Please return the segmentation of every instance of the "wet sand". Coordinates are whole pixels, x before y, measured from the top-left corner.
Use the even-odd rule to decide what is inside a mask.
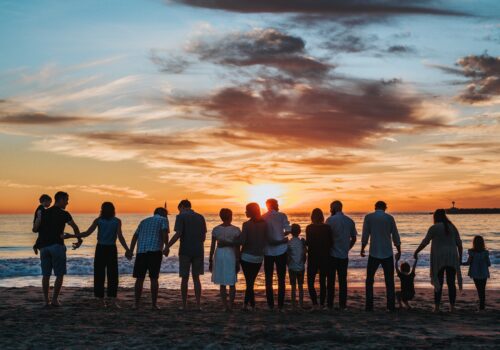
[[[323,348],[357,348],[361,349],[414,348],[498,348],[500,343],[500,291],[487,290],[487,310],[477,314],[477,298],[474,289],[458,293],[456,313],[448,313],[446,289],[444,295],[443,312],[434,315],[431,311],[433,305],[431,288],[418,289],[413,310],[385,311],[385,291],[378,287],[375,291],[375,312],[364,312],[364,290],[359,288],[349,289],[348,311],[311,311],[308,297],[304,298],[306,310],[295,311],[288,305],[284,313],[266,311],[264,290],[257,290],[258,311],[252,312],[240,311],[243,292],[237,291],[237,309],[230,313],[223,312],[217,291],[205,290],[202,301],[203,311],[180,312],[180,291],[160,289],[159,302],[160,310],[151,310],[148,290],[143,296],[143,308],[137,311],[132,309],[133,289],[119,289],[121,309],[98,307],[89,288],[64,288],[60,300],[63,305],[58,308],[42,308],[41,288],[28,287],[23,288],[0,288],[0,349],[21,348],[74,348],[78,349],[97,348],[208,348],[212,349],[233,348],[296,348],[300,347]],[[193,294],[190,290],[190,305],[194,306]]]

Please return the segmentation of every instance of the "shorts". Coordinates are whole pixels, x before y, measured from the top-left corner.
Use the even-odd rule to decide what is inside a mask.
[[[134,268],[133,273],[133,277],[142,279],[146,277],[146,272],[149,271],[149,275],[150,279],[158,279],[161,266],[162,258],[162,251],[153,251],[155,252],[138,253],[135,260]]]
[[[198,276],[204,274],[204,257],[194,257],[183,255],[179,255],[179,277],[189,277],[190,269],[193,276]]]
[[[66,246],[59,244],[52,244],[52,245],[44,247],[40,249],[40,255],[42,275],[45,276],[51,276],[53,270],[55,276],[62,276],[67,273],[66,262]]]

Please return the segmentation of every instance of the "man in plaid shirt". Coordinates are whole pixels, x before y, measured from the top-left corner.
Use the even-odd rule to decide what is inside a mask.
[[[169,252],[168,243],[169,225],[166,208],[156,208],[153,216],[142,220],[133,236],[130,248],[130,252],[126,257],[131,259],[137,243],[137,255],[135,261],[133,275],[136,279],[135,288],[135,307],[138,308],[143,288],[144,279],[147,271],[149,271],[151,289],[152,305],[153,309],[160,309],[157,305],[157,299],[159,286],[158,281],[162,258],[162,253],[167,257]]]

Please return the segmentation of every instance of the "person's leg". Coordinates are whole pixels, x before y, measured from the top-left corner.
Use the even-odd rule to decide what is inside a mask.
[[[278,279],[278,307],[280,310],[283,309],[286,291],[286,281],[287,259],[287,253],[277,256],[275,261],[276,263],[276,267]]]
[[[402,304],[401,291],[397,291],[395,294],[400,310],[402,308]]]
[[[454,307],[456,299],[456,287],[455,282],[456,272],[455,268],[451,267],[446,267],[445,272],[446,270],[446,280],[448,288],[448,292],[450,305],[450,310],[454,312]]]
[[[42,274],[42,287],[44,298],[45,307],[50,305],[49,293],[50,287],[50,278],[52,271],[52,261],[48,249],[42,248],[40,251],[40,258]]]
[[[235,285],[231,285],[229,288],[229,310],[231,311],[233,309],[234,305],[235,297],[236,293],[236,289]]]
[[[244,308],[246,309],[250,300],[250,280],[251,268],[250,263],[247,262],[242,260],[241,262],[241,266],[243,271],[246,286],[244,296]]]
[[[321,307],[324,307],[325,303],[326,295],[326,282],[328,275],[329,268],[328,265],[328,260],[322,260],[319,269],[320,290],[320,303]]]
[[[335,264],[336,258],[330,256],[329,259],[329,275],[327,281],[327,307],[332,310],[335,294],[335,286],[336,270],[336,266]]]
[[[347,304],[346,305],[347,297],[347,276],[348,262],[348,258],[344,258],[346,259],[337,259],[338,261],[337,266],[339,285],[339,303],[340,309],[345,309]]]
[[[157,304],[157,300],[159,288],[158,278],[152,278],[150,277],[151,292],[152,308],[155,309],[159,309],[158,305]]]
[[[186,310],[187,308],[188,287],[188,283],[189,277],[182,277],[181,280],[181,289],[182,305],[182,309]]]
[[[135,302],[135,307],[137,308],[139,305],[143,289],[144,279],[145,278],[136,278],[136,281],[134,286]]]
[[[44,296],[44,300],[45,306],[51,305],[50,304],[49,296],[50,284],[50,275],[46,276],[43,276],[42,279],[42,287]]]
[[[299,293],[299,304],[302,309],[303,307],[303,303],[304,293],[303,289],[304,279],[304,271],[300,271],[297,275],[297,285]]]
[[[182,309],[184,310],[188,309],[187,308],[188,284],[191,264],[190,259],[191,258],[183,255],[179,255],[179,277],[181,277],[181,291],[182,305]]]
[[[374,277],[380,263],[380,260],[369,256],[368,259],[366,277],[366,283],[365,294],[366,292],[365,308],[368,312],[373,310],[373,291]]]
[[[474,278],[473,280],[477,290],[479,301],[479,310],[484,310],[485,308],[485,291],[487,279],[478,279]]]
[[[192,276],[194,287],[195,296],[197,308],[199,310],[201,310],[201,297],[202,289],[199,275],[197,274],[193,274]]]
[[[438,312],[440,308],[441,299],[442,295],[442,291],[444,280],[444,273],[445,269],[443,267],[442,269],[438,271],[438,281],[439,285],[435,286],[434,301],[435,303],[434,312]]]
[[[104,298],[104,294],[105,272],[105,267],[106,265],[104,259],[104,253],[101,245],[97,244],[95,249],[94,268],[94,296],[100,299]]]
[[[296,295],[296,284],[297,276],[295,271],[289,270],[289,277],[291,288],[291,297],[292,307],[295,308],[296,308],[296,302],[297,304]]]
[[[317,272],[318,268],[318,264],[313,260],[309,260],[308,262],[307,271],[307,277],[308,289],[311,301],[312,301],[313,306],[317,306],[317,295],[315,287],[315,279]]]
[[[250,286],[250,304],[252,308],[255,308],[255,301],[254,284],[257,276],[261,268],[262,264],[263,263],[250,263],[251,265],[249,280]]]
[[[264,259],[265,280],[266,288],[266,295],[267,303],[269,308],[272,309],[274,308],[274,294],[273,285],[274,265],[275,257],[273,256],[265,256]]]
[[[395,293],[394,270],[394,261],[393,256],[382,260],[382,265],[383,269],[386,288],[387,305],[387,309],[391,311],[395,309]]]
[[[115,246],[110,246],[108,250],[107,259],[107,296],[114,299],[117,297],[117,293],[119,280],[118,264],[117,247]],[[116,307],[116,300],[114,300],[115,304]]]
[[[65,273],[67,273],[66,268],[66,247],[63,245],[53,245],[52,248],[52,257],[54,272],[56,276],[56,281],[55,279],[53,294],[52,298],[52,302],[51,302],[53,306],[59,306],[60,304],[58,300],[62,287]]]

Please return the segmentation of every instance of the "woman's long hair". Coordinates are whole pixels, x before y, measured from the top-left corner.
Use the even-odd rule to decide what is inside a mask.
[[[453,223],[449,220],[444,209],[437,209],[434,213],[433,215],[434,223],[443,223],[445,230],[446,235],[449,235],[450,231],[450,226],[453,227]]]
[[[108,220],[115,217],[115,208],[112,202],[103,202],[101,206],[100,218],[102,218]]]
[[[312,211],[311,216],[311,220],[313,224],[319,224],[324,223],[324,215],[321,209],[320,208],[316,208]]]
[[[246,204],[246,212],[249,218],[252,220],[256,221],[261,219],[261,212],[259,204],[254,202],[253,202]]]
[[[473,242],[473,248],[472,250],[476,252],[481,252],[486,250],[485,243],[483,237],[479,235],[478,235],[474,237]]]

